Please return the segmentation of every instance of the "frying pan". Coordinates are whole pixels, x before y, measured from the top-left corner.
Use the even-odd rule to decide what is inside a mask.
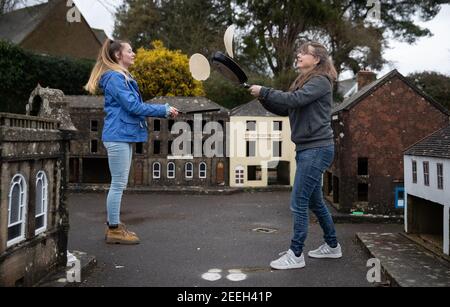
[[[212,108],[210,109],[204,109],[189,111],[182,111],[178,110],[178,113],[183,114],[188,114],[201,113],[212,112],[221,111],[221,109],[219,108]]]
[[[218,50],[213,56],[211,60],[212,66],[223,76],[229,80],[240,85],[245,88],[250,88],[252,85],[247,84],[248,78],[244,71],[241,68],[233,59]]]

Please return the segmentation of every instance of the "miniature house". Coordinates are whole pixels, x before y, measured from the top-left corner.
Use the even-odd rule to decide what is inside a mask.
[[[364,213],[383,214],[402,214],[403,210],[396,202],[396,196],[404,188],[403,167],[403,154],[404,150],[421,139],[435,131],[448,125],[449,121],[449,111],[409,81],[397,71],[393,70],[382,78],[375,80],[375,74],[365,71],[358,74],[359,91],[334,108],[332,116],[332,125],[334,132],[336,149],[335,154],[335,160],[331,170],[326,172],[324,176],[324,190],[326,198],[341,212],[363,211]]]
[[[59,120],[43,117],[0,113],[0,192],[0,286],[31,286],[35,284],[58,268],[66,266],[66,255],[69,223],[65,197],[69,140],[73,137],[73,130],[62,129]],[[62,97],[59,91],[44,89],[43,97],[38,95],[39,87],[31,97],[28,107],[30,113],[36,114],[52,113],[51,109],[56,109],[53,104],[53,97],[57,106],[61,101],[57,99]]]
[[[406,233],[419,236],[423,240],[434,245],[445,254],[449,255],[450,245],[449,247],[450,226],[449,228],[450,210],[450,125],[419,141],[405,151],[404,159],[405,171],[405,192],[406,196],[405,219],[405,229]]]
[[[148,103],[163,104],[167,103],[184,112],[175,119],[147,118],[149,137],[148,142],[133,144],[133,158],[128,187],[133,187],[145,189],[146,187],[221,186],[228,185],[228,159],[225,154],[226,148],[221,148],[225,155],[216,155],[209,157],[202,151],[204,143],[211,137],[211,131],[206,131],[207,124],[216,123],[222,131],[222,143],[226,144],[226,125],[229,120],[229,111],[210,100],[203,97],[157,97]],[[80,138],[71,141],[70,152],[70,188],[74,190],[85,188],[108,185],[111,181],[106,150],[102,142],[102,134],[104,118],[104,101],[103,96],[66,96],[71,117],[75,126],[79,131]],[[190,131],[189,149],[181,156],[172,152],[174,142],[179,135],[172,134],[172,128],[178,123],[184,123]],[[194,155],[195,145],[200,149],[200,154]]]
[[[290,129],[289,118],[276,115],[266,110],[257,99],[235,108],[231,111],[230,120],[230,130],[228,134],[229,141],[230,173],[230,187],[247,187],[292,186],[294,181],[296,164],[295,161],[295,146],[290,138]]]
[[[139,184],[139,179],[143,173],[143,180],[151,185],[162,186],[206,186],[211,187],[229,185],[228,174],[229,160],[226,154],[226,146],[227,124],[229,120],[229,110],[204,97],[156,97],[149,102],[163,104],[167,103],[183,112],[176,120],[149,118],[150,138],[149,146],[145,148],[143,154],[148,157],[147,161],[143,161],[140,168],[136,167],[134,184]],[[214,150],[210,156],[204,149],[214,137],[219,141],[212,146]],[[177,139],[185,132],[188,136],[187,142],[179,144]],[[147,177],[143,171],[138,169],[150,169]],[[177,129],[178,125],[183,129]]]

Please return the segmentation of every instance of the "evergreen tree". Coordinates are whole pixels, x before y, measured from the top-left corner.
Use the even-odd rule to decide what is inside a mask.
[[[409,74],[407,78],[416,85],[427,94],[433,98],[449,110],[450,110],[450,77],[436,72],[429,71],[425,71],[425,72]]]

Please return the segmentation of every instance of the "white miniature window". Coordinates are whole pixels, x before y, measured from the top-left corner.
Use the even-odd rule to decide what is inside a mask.
[[[8,225],[7,248],[22,241],[25,240],[25,228],[26,214],[27,192],[27,186],[25,178],[19,174],[14,176],[12,180],[8,197],[9,202],[8,209]]]
[[[200,162],[199,169],[199,178],[205,179],[206,177],[207,170],[207,166],[206,163],[202,162],[201,164]]]
[[[237,166],[235,170],[235,181],[236,185],[243,185],[244,183],[244,168],[241,166]]]
[[[282,131],[282,121],[274,121],[273,124],[273,131]]]
[[[185,177],[188,179],[192,179],[193,177],[193,164],[190,162],[189,162],[185,164]]]
[[[159,162],[155,162],[153,165],[153,178],[156,179],[160,179],[161,177],[161,164]]]
[[[443,169],[443,165],[442,163],[438,163],[437,166],[437,175],[438,189],[443,190],[444,188],[444,182],[443,173],[444,175]]]
[[[175,163],[171,162],[169,162],[167,166],[167,177],[170,179],[174,179],[175,177],[176,172]]]
[[[412,175],[413,183],[417,183],[417,162],[413,160],[412,163]]]
[[[46,173],[40,170],[36,177],[36,197],[35,220],[35,234],[37,235],[41,233],[46,231],[47,227],[47,222],[48,200],[48,183]]]
[[[424,185],[426,186],[430,186],[429,175],[429,163],[430,162],[427,161],[423,162],[423,166],[424,180]]]

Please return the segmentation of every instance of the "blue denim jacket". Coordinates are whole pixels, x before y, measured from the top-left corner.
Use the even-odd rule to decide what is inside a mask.
[[[148,139],[148,134],[146,117],[168,118],[170,108],[168,104],[164,105],[150,104],[144,103],[138,88],[137,82],[133,78],[126,79],[125,76],[115,71],[107,71],[102,76],[99,83],[100,88],[103,90],[105,99],[104,109],[106,114],[104,121],[104,126],[102,136],[102,141],[107,142],[126,142],[130,143],[137,142],[146,142]]]

